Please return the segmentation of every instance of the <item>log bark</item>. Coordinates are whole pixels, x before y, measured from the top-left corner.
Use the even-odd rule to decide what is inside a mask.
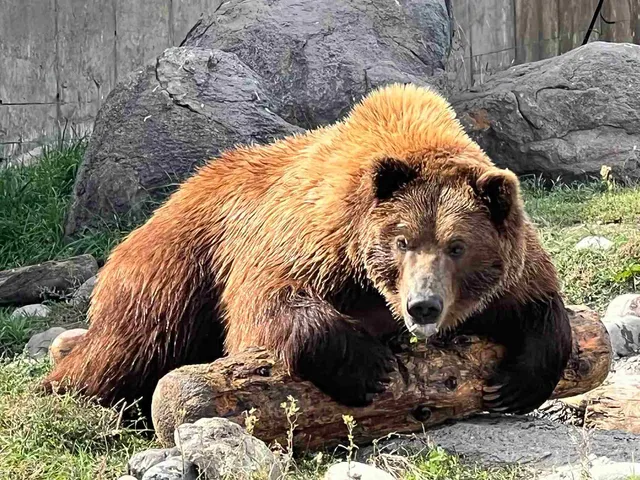
[[[574,417],[579,417],[573,422],[591,429],[595,428],[601,430],[620,430],[640,435],[640,373],[631,372],[618,369],[617,364],[602,384],[593,390],[579,395],[561,399],[557,402],[569,407],[572,411]]]
[[[310,383],[290,376],[284,366],[263,349],[252,349],[237,355],[222,358],[210,364],[185,366],[171,372],[161,379],[153,396],[152,417],[158,438],[167,446],[174,445],[173,432],[178,425],[206,417],[223,417],[244,425],[246,413],[253,407],[258,420],[253,434],[268,443],[276,440],[285,446],[288,422],[281,405],[290,396],[296,400],[299,411],[294,432],[294,446],[311,449],[335,446],[345,441],[348,432],[341,415],[351,414],[358,423],[353,433],[356,442],[370,441],[391,433],[410,433],[454,419],[461,419],[482,411],[482,386],[504,354],[503,347],[475,337],[461,337],[445,348],[422,343],[413,344],[407,352],[398,355],[398,370],[392,373],[388,389],[377,396],[369,407],[349,408],[336,403]],[[600,385],[608,374],[612,355],[607,331],[596,313],[584,307],[569,308],[574,341],[572,356],[552,398],[569,397],[589,391]]]

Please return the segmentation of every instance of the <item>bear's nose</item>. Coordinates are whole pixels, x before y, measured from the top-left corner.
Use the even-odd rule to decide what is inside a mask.
[[[438,320],[443,309],[443,299],[438,295],[421,295],[409,299],[407,306],[407,310],[416,323],[421,324],[427,324],[434,323]]]

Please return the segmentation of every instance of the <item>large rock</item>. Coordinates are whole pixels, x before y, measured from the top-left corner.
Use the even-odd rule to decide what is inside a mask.
[[[640,317],[640,294],[632,294],[625,294],[615,297],[608,306],[605,313],[605,318],[622,317],[629,315]]]
[[[636,294],[625,294],[617,297],[610,303],[602,320],[609,333],[614,355],[618,357],[632,356],[640,353],[640,295]]]
[[[87,280],[73,293],[70,303],[75,306],[78,307],[88,306],[89,301],[97,280],[97,276],[93,276]]]
[[[500,166],[509,168],[519,174],[541,174],[548,178],[560,177],[564,180],[580,179],[589,176],[599,177],[602,165],[610,166],[615,177],[626,179],[640,179],[640,83],[637,76],[640,71],[640,45],[593,42],[560,56],[533,63],[516,66],[497,74],[485,83],[459,96],[453,103],[468,131]]]
[[[73,202],[66,222],[66,234],[71,235],[86,227],[97,226],[118,216],[134,220],[147,211],[153,201],[164,198],[170,189],[169,185],[185,178],[200,164],[235,144],[263,143],[301,130],[272,113],[274,102],[262,86],[259,77],[233,54],[200,48],[170,48],[161,55],[156,63],[133,75],[113,90],[98,115],[90,144],[75,184]]]
[[[116,86],[97,116],[93,135],[75,185],[73,202],[66,224],[66,235],[72,235],[87,227],[95,227],[122,217],[126,221],[139,219],[157,201],[165,198],[171,186],[182,180],[208,159],[237,144],[261,143],[314,126],[334,121],[346,112],[352,104],[374,87],[391,82],[431,83],[430,76],[442,72],[451,40],[451,22],[449,0],[349,0],[338,2],[301,2],[297,0],[231,0],[222,4],[216,13],[195,25],[181,47],[166,50],[155,63]]]
[[[72,290],[97,273],[98,267],[96,260],[90,255],[82,255],[62,261],[53,261],[4,271],[0,271],[0,305],[14,304],[19,305],[34,304],[49,296],[63,296],[69,294]]]
[[[640,354],[640,317],[633,315],[628,315],[623,317],[607,317],[603,318],[603,322],[609,334],[614,356],[618,357],[631,356]]]
[[[298,0],[232,0],[223,3],[216,13],[199,23],[184,40],[183,45],[216,48],[234,53],[263,78],[267,89],[278,101],[278,113],[289,122],[308,128],[332,122],[344,114],[352,104],[373,87],[390,82],[426,83],[429,77],[442,71],[451,45],[451,18],[448,0],[356,0],[302,2]]]

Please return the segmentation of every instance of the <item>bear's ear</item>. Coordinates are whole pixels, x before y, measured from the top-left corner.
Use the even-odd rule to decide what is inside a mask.
[[[512,212],[519,201],[519,181],[515,174],[508,170],[496,168],[491,168],[478,176],[472,186],[476,194],[485,204],[488,208],[493,222],[498,225],[502,225]]]
[[[373,176],[373,189],[376,200],[386,200],[390,198],[397,192],[419,176],[419,172],[405,162],[391,158],[386,158],[381,160],[376,164]]]

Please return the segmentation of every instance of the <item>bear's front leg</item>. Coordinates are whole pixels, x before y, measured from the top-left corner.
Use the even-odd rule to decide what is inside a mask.
[[[396,360],[386,345],[360,328],[357,322],[339,312],[330,304],[322,299],[306,297],[297,297],[278,307],[279,314],[271,321],[279,323],[278,328],[268,328],[268,346],[302,378],[311,381],[321,390],[337,401],[348,406],[364,406],[371,402],[374,394],[383,392],[389,379],[388,375],[394,368]]]
[[[528,413],[537,408],[549,398],[562,376],[571,352],[572,344],[572,336],[568,316],[562,300],[558,294],[552,294],[548,298],[521,304],[510,301],[498,302],[469,323],[474,333],[486,335],[506,347],[506,356],[484,389],[484,406],[487,411],[520,414]]]

